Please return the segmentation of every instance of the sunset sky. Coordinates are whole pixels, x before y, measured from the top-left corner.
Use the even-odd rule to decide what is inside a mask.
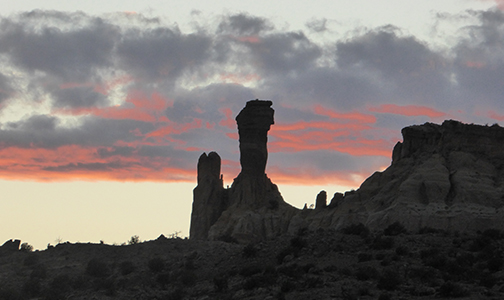
[[[504,122],[504,1],[466,0],[384,0],[378,1],[364,0],[256,1],[65,1],[1,0],[0,30],[0,187],[2,191],[0,227],[0,243],[14,237],[41,249],[57,241],[123,243],[135,234],[146,240],[180,231],[182,236],[188,236],[193,189],[196,184],[196,163],[202,152],[217,151],[221,157],[225,184],[229,186],[240,171],[237,128],[234,118],[249,99],[272,99],[276,122],[269,134],[269,159],[266,173],[279,188],[286,201],[298,207],[313,203],[318,192],[324,188],[331,197],[334,192],[355,189],[374,171],[385,169],[390,163],[393,146],[401,139],[400,131],[404,126],[454,119],[469,123],[490,124]]]

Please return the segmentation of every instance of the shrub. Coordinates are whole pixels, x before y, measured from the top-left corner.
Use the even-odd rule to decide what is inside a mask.
[[[165,263],[163,259],[159,257],[154,257],[148,261],[148,267],[152,272],[157,273],[158,273],[164,270],[165,266]]]
[[[229,277],[225,274],[221,274],[219,275],[218,275],[213,278],[214,290],[217,292],[222,292],[226,290],[227,290],[228,286]]]
[[[184,286],[192,286],[196,283],[197,279],[197,278],[196,274],[192,271],[187,270],[183,270],[179,278],[181,282]]]
[[[170,283],[171,279],[170,274],[167,272],[161,272],[163,273],[159,273],[156,277],[156,282],[161,285],[162,288],[164,288]]]
[[[391,237],[387,237],[377,236],[373,241],[371,247],[372,249],[379,250],[383,250],[392,249],[394,245],[394,239]]]
[[[33,246],[27,243],[27,242],[23,242],[25,243],[22,243],[20,247],[20,251],[27,252],[32,252],[33,250]]]
[[[242,251],[242,256],[246,258],[250,258],[255,257],[258,251],[258,250],[253,244],[249,244],[245,246]]]
[[[504,260],[502,258],[498,257],[493,257],[487,261],[487,266],[490,272],[494,273],[499,271],[502,270],[504,264]]]
[[[469,295],[469,292],[465,287],[458,283],[454,283],[449,281],[445,282],[439,289],[439,293],[438,291],[439,296],[444,297],[451,297],[455,298],[467,296]]]
[[[483,236],[488,237],[494,240],[499,240],[503,238],[503,234],[501,230],[497,229],[488,229],[482,232],[482,234]]]
[[[377,278],[379,277],[379,273],[377,269],[376,271],[376,268],[369,266],[366,266],[358,268],[355,274],[357,280],[364,281]]]
[[[390,294],[386,293],[382,293],[378,298],[378,300],[391,300],[392,298],[392,296]]]
[[[373,259],[373,255],[369,253],[359,253],[357,257],[358,257],[358,262],[364,262],[369,261]]]
[[[124,276],[130,274],[135,271],[136,268],[133,262],[131,261],[123,261],[119,266],[121,274]]]
[[[217,240],[228,243],[232,243],[237,244],[238,242],[238,240],[230,235],[231,234],[227,234],[220,236]]]
[[[298,236],[293,238],[290,241],[291,246],[296,249],[300,249],[304,248],[307,244],[306,240]]]
[[[30,279],[31,278],[45,279],[47,275],[47,269],[44,265],[40,264],[37,264],[33,269],[30,275]]]
[[[138,235],[133,235],[135,236],[132,236],[128,242],[128,245],[132,245],[140,243],[140,239]]]
[[[30,253],[23,261],[23,265],[26,266],[32,266],[36,265],[39,261],[39,260],[38,256],[33,253]]]
[[[407,246],[400,246],[396,248],[395,253],[400,256],[404,256],[409,254],[409,250]]]
[[[366,237],[369,236],[370,232],[370,231],[364,224],[360,223],[358,224],[353,224],[346,227],[342,229],[342,232],[345,234],[354,235],[358,235],[362,237]]]
[[[402,282],[402,278],[400,274],[396,271],[391,269],[386,269],[380,277],[378,281],[377,287],[381,290],[395,290]]]
[[[242,268],[239,273],[241,276],[248,277],[259,273],[262,272],[262,268],[260,266],[256,265],[247,265]]]
[[[296,283],[289,280],[288,280],[281,282],[281,292],[286,293],[288,293],[294,290],[296,290],[295,289],[297,285]]]
[[[108,276],[109,272],[109,270],[108,265],[104,262],[96,258],[94,258],[88,262],[86,269],[86,274],[91,276],[94,277],[104,277]]]
[[[420,228],[418,233],[421,234],[426,234],[433,233],[433,234],[441,232],[442,231],[431,227],[426,226],[421,228]]]
[[[405,228],[401,223],[397,221],[388,226],[384,231],[383,234],[387,236],[396,236],[402,233],[407,233],[407,232]]]
[[[41,286],[40,279],[38,278],[31,278],[23,284],[23,292],[32,297],[36,297],[40,295],[41,293]]]
[[[485,287],[487,288],[491,288],[498,282],[498,278],[492,274],[483,274],[480,278],[479,283],[480,285]]]

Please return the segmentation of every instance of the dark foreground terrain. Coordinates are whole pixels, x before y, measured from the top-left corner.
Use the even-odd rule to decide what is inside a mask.
[[[300,232],[297,236],[285,236],[272,241],[246,245],[236,244],[232,240],[208,242],[183,239],[168,239],[162,236],[156,240],[125,246],[114,246],[103,244],[61,244],[43,251],[9,251],[0,255],[0,299],[212,299],[431,299],[435,298],[484,299],[504,299],[504,261],[502,257],[504,246],[503,234],[496,229],[472,234],[444,232],[426,228],[417,233],[409,233],[397,222],[382,232],[370,233],[365,226],[349,226],[341,232],[326,230]]]

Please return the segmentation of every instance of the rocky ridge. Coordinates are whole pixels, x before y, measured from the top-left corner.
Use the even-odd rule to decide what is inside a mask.
[[[231,189],[224,189],[218,179],[218,172],[214,172],[212,183],[200,183],[200,174],[207,174],[198,163],[198,186],[195,190],[191,228],[191,238],[216,240],[227,237],[246,242],[273,238],[286,233],[294,234],[300,230],[339,229],[349,225],[361,223],[375,230],[380,230],[395,222],[400,222],[409,230],[416,231],[425,226],[450,231],[474,231],[492,228],[504,229],[504,129],[497,125],[485,126],[470,124],[449,120],[440,125],[431,123],[411,126],[402,129],[403,141],[397,143],[392,152],[392,163],[384,172],[377,172],[364,181],[359,190],[335,194],[327,205],[327,194],[324,190],[317,196],[315,209],[297,209],[284,202],[278,189],[264,173],[267,160],[267,132],[274,121],[271,101],[251,100],[237,117],[240,145],[242,171],[234,181]],[[212,219],[199,231],[201,220],[207,220]],[[202,154],[200,161],[207,155]]]

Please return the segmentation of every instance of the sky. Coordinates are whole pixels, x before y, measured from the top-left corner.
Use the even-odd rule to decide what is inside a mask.
[[[63,1],[1,0],[0,27],[0,187],[2,191],[0,227],[0,242],[10,239],[20,239],[42,249],[59,241],[121,243],[138,234],[141,240],[155,239],[159,234],[188,236],[193,189],[196,184],[196,163],[202,152],[217,151],[221,157],[225,185],[230,185],[240,171],[237,128],[234,118],[250,99],[272,99],[276,122],[269,131],[267,175],[278,185],[285,200],[297,207],[313,204],[319,190],[327,190],[330,199],[333,193],[357,188],[370,175],[389,166],[394,145],[402,139],[400,131],[405,126],[454,119],[467,123],[492,124],[504,121],[504,1],[467,0],[419,1],[391,0],[374,1],[355,0],[225,1]]]

